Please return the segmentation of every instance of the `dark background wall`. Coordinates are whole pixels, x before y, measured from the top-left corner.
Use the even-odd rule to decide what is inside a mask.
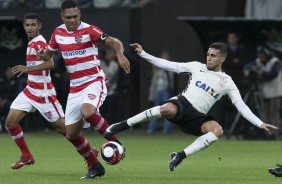
[[[140,42],[146,51],[157,56],[162,49],[168,49],[171,55],[171,59],[175,61],[189,61],[194,60],[205,61],[205,46],[203,46],[200,39],[192,26],[176,19],[180,16],[219,16],[224,17],[229,16],[242,17],[244,10],[245,0],[219,0],[215,1],[205,0],[161,0],[154,1],[141,8],[122,8],[100,9],[88,8],[82,10],[82,20],[88,23],[96,25],[100,27],[109,34],[122,40],[125,47],[127,56],[131,59],[132,71],[129,77],[122,73],[118,108],[116,119],[119,120],[126,118],[148,107],[148,91],[151,78],[151,65],[144,61],[138,59],[131,51],[129,47],[129,43],[136,42]],[[1,58],[0,69],[1,73],[7,65],[24,64],[25,60],[25,49],[27,41],[21,25],[21,21],[25,13],[32,11],[38,12],[41,16],[43,24],[43,28],[41,32],[48,41],[54,28],[61,24],[60,13],[60,9],[41,9],[37,10],[27,9],[20,9],[8,10],[4,9],[0,11],[0,29],[0,42],[6,41],[13,38],[7,38],[3,32],[3,28],[11,23],[11,19],[6,21],[7,16],[12,16],[17,23],[16,28],[18,36],[23,42],[22,46],[15,50],[9,51],[5,48],[1,47],[0,52]],[[179,76],[175,81],[175,94],[181,90],[186,82],[186,78]]]

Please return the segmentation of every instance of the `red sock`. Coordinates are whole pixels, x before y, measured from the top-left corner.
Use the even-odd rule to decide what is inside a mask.
[[[95,164],[99,163],[96,156],[95,155],[92,151],[92,149],[86,138],[84,136],[80,136],[78,139],[74,140],[69,140],[76,148],[76,149],[81,156],[86,160],[89,166],[91,166]]]
[[[117,138],[114,136],[108,137],[104,135],[105,131],[109,126],[107,121],[101,116],[96,113],[93,113],[91,116],[86,119],[86,121],[90,123],[95,129],[98,133],[104,137],[109,141],[114,141],[119,142]]]
[[[11,136],[12,138],[18,146],[20,149],[22,153],[22,157],[26,158],[30,158],[32,156],[27,145],[25,141],[25,139],[23,135],[23,132],[20,126],[21,125],[18,125],[8,128]]]

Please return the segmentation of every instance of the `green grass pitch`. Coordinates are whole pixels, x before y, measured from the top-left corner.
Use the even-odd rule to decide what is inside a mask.
[[[274,167],[277,162],[282,162],[282,145],[280,141],[246,141],[233,139],[228,140],[224,137],[210,147],[195,154],[184,160],[174,172],[168,171],[169,154],[174,151],[178,151],[182,150],[193,141],[195,137],[186,135],[176,129],[169,135],[162,135],[160,132],[153,135],[147,135],[145,130],[134,130],[125,132],[119,134],[119,138],[126,145],[126,158],[117,165],[113,166],[103,164],[106,170],[105,176],[94,180],[80,180],[79,178],[86,174],[86,165],[83,160],[74,149],[72,145],[61,136],[53,132],[25,133],[26,140],[36,160],[34,165],[24,167],[18,170],[14,170],[10,169],[10,165],[19,158],[20,152],[8,134],[0,134],[1,155],[0,156],[0,184],[33,184],[37,183],[44,184],[74,184],[81,183],[118,184],[216,184],[273,184],[282,183],[282,178],[275,178],[267,172],[267,168]],[[92,146],[100,147],[106,141],[96,133],[90,132],[84,132]]]

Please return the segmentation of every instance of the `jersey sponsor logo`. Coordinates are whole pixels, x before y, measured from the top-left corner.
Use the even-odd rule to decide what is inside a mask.
[[[85,55],[86,51],[85,49],[81,50],[75,50],[67,52],[62,52],[62,55],[65,59],[65,57],[71,57],[72,55],[72,57]]]
[[[27,62],[27,66],[35,66],[36,64],[36,62]]]
[[[44,115],[49,119],[51,119],[52,115],[51,111],[47,111],[49,112],[44,112]]]
[[[75,41],[77,44],[82,43],[82,36],[75,36]]]
[[[87,95],[90,100],[94,100],[96,97],[97,96],[93,94],[89,94]]]
[[[209,94],[216,99],[218,98],[219,94],[220,93],[216,93],[218,92],[213,89],[213,88],[206,84],[200,81],[196,81],[195,86],[203,90]]]

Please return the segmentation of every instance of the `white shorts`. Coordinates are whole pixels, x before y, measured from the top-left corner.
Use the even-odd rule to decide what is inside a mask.
[[[10,107],[11,109],[15,109],[25,111],[29,113],[38,110],[43,117],[49,122],[51,123],[56,121],[60,118],[62,118],[64,117],[64,113],[61,105],[58,100],[54,101],[54,102],[49,100],[49,102],[47,103],[39,103],[30,99],[22,92],[16,97],[16,98],[13,102]]]
[[[99,80],[91,84],[81,91],[76,93],[70,93],[68,96],[65,115],[65,125],[68,125],[76,123],[83,118],[82,115],[81,110],[82,104],[87,103],[93,105],[97,110],[97,112],[99,112],[99,108],[103,103],[106,97],[107,93],[107,89],[104,80]]]

